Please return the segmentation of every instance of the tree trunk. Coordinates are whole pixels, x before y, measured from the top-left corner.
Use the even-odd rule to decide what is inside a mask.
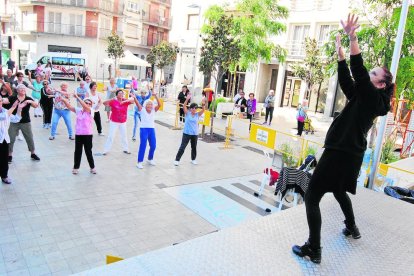
[[[323,83],[319,83],[319,85],[318,89],[316,102],[315,109],[315,115],[317,112],[319,101],[320,94],[321,84]]]
[[[232,90],[231,93],[232,97],[230,98],[234,98],[235,94],[236,87],[237,75],[237,70],[235,70],[233,78],[233,81],[231,89]]]
[[[212,104],[212,113],[210,117],[211,122],[210,127],[210,139],[213,139],[213,128],[215,112],[217,108],[217,105],[213,105],[214,101]],[[217,71],[216,84],[216,93],[221,85],[221,81],[224,74],[221,72],[223,71],[221,67],[219,67]],[[218,98],[215,98],[215,102],[216,100]]]

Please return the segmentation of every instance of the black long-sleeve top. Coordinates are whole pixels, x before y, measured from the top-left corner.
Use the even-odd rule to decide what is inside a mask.
[[[369,130],[372,127],[374,119],[378,116],[386,115],[390,108],[390,93],[383,89],[379,89],[374,86],[370,80],[369,73],[363,64],[363,60],[361,54],[351,56],[350,65],[352,76],[345,60],[338,62],[338,81],[343,92],[349,101],[341,113],[332,123],[327,133],[324,148],[345,151],[359,156],[363,156],[367,143],[366,137]]]

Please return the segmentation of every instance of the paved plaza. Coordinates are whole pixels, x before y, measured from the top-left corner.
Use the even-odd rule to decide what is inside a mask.
[[[172,165],[181,140],[182,131],[169,128],[174,122],[174,116],[161,111],[155,118],[163,124],[156,124],[157,148],[155,155],[156,166],[145,165],[143,171],[135,168],[139,141],[129,143],[132,154],[128,155],[122,152],[119,137],[115,138],[112,150],[105,156],[100,155],[107,137],[94,135],[94,150],[97,175],[91,175],[84,155],[79,175],[72,175],[74,141],[69,140],[63,120],[59,123],[58,132],[55,141],[48,141],[50,131],[42,128],[42,118],[31,118],[36,149],[41,161],[32,162],[25,141],[16,141],[13,162],[8,173],[13,180],[13,185],[0,185],[0,275],[67,275],[103,265],[108,254],[127,258],[199,237],[215,231],[221,228],[176,199],[167,189],[184,185],[230,178],[249,176],[257,182],[261,180],[260,173],[268,161],[261,153],[246,149],[246,145],[256,148],[254,144],[242,139],[234,140],[232,150],[223,150],[223,143],[206,143],[200,140],[198,144],[198,165],[191,165],[189,147],[185,153],[178,168]],[[128,122],[128,136],[131,136],[133,122],[130,116]],[[174,110],[173,103],[166,103],[166,110]],[[273,123],[275,128],[279,127],[277,115]],[[216,122],[218,126],[226,124],[224,119]],[[103,131],[107,134],[108,124],[104,122]],[[324,127],[315,137],[323,137]],[[293,131],[295,121],[288,128]],[[107,115],[101,110],[102,118]],[[279,126],[286,128],[285,123]],[[75,83],[70,83],[71,89]],[[280,121],[285,120],[281,115]]]

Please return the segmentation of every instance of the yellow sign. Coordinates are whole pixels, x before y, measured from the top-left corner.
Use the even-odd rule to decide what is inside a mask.
[[[210,126],[210,124],[211,112],[207,110],[205,110],[203,114],[200,118],[199,120],[199,124],[206,126]],[[201,109],[200,109],[196,111],[201,111]]]
[[[267,127],[255,124],[252,124],[251,127],[250,133],[249,140],[253,142],[269,148],[274,149],[275,144],[276,132],[275,130]]]
[[[104,83],[100,82],[97,82],[97,91],[100,92],[104,92]]]

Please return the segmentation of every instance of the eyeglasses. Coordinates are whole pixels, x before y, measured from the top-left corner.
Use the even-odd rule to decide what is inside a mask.
[[[85,102],[85,104],[90,105],[92,105],[92,103],[88,101],[89,102]]]
[[[198,107],[192,107],[189,109],[196,109]]]
[[[43,85],[48,85],[48,83],[43,83]]]

